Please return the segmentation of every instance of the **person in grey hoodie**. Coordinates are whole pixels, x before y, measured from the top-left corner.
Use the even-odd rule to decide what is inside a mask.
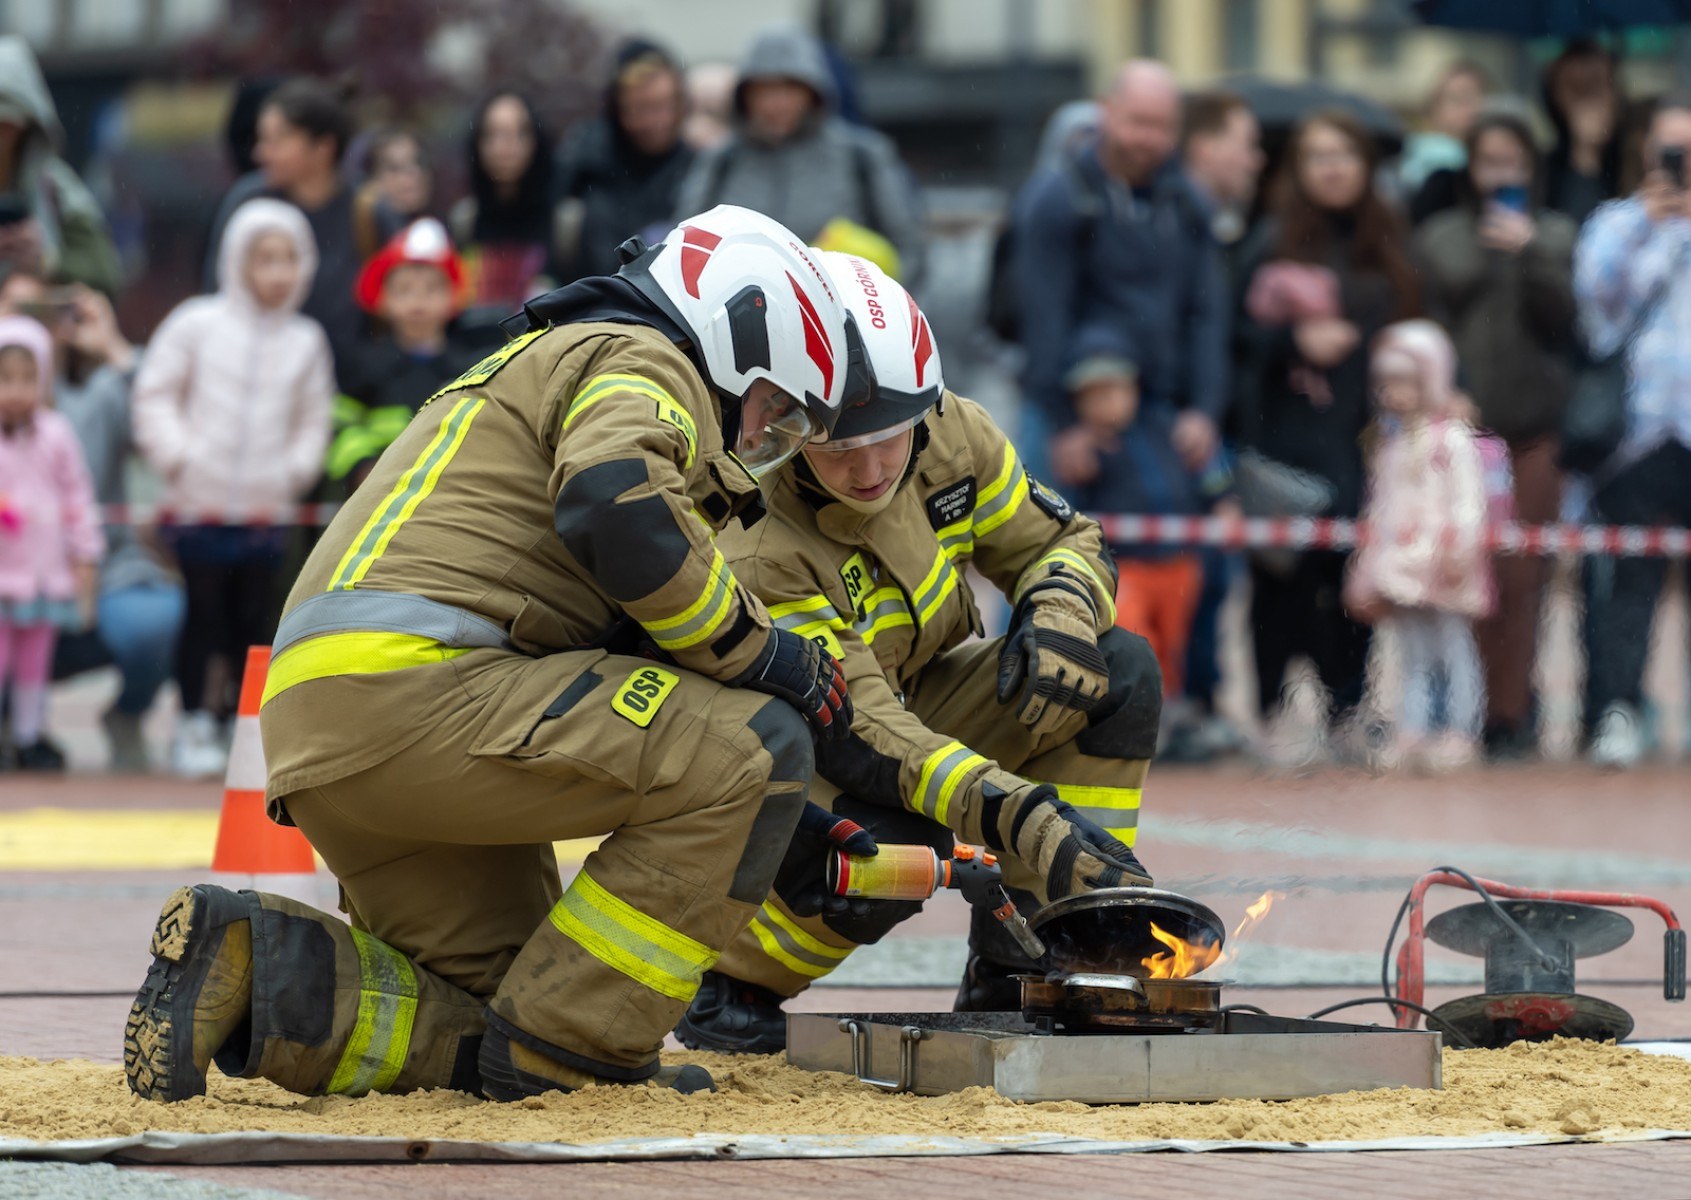
[[[34,55],[21,37],[0,36],[0,266],[35,272],[52,279],[83,283],[112,295],[120,284],[120,264],[103,213],[84,183],[57,152],[64,135],[59,117]]]
[[[743,62],[735,96],[736,129],[725,143],[699,155],[682,185],[678,201],[678,218],[724,203],[746,206],[776,219],[806,241],[870,256],[908,287],[919,278],[924,255],[922,227],[915,188],[891,141],[876,131],[847,123],[837,115],[837,88],[818,41],[798,29],[781,26],[758,35]],[[866,251],[842,221],[869,230],[891,244],[896,262]]]

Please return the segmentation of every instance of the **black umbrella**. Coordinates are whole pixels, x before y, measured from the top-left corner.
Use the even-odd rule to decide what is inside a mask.
[[[1414,0],[1416,15],[1426,24],[1459,29],[1510,34],[1525,38],[1556,37],[1569,38],[1638,26],[1663,26],[1691,22],[1691,0]]]
[[[1402,122],[1392,110],[1377,101],[1318,82],[1284,82],[1247,74],[1222,81],[1220,87],[1237,95],[1252,109],[1270,139],[1277,140],[1310,113],[1326,109],[1340,109],[1355,117],[1388,157],[1401,149],[1405,134]]]

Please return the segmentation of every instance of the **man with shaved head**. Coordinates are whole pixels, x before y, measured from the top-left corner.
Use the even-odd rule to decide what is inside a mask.
[[[1014,269],[1026,355],[1024,403],[1050,433],[1047,450],[1050,475],[1080,506],[1096,510],[1164,515],[1197,515],[1213,500],[1201,482],[1211,477],[1228,395],[1228,300],[1220,250],[1211,231],[1211,212],[1177,164],[1183,99],[1169,69],[1150,59],[1126,62],[1101,98],[1098,135],[1075,154],[1036,173],[1018,199],[1013,235]],[[1120,572],[1118,623],[1149,638],[1163,667],[1165,688],[1176,691],[1202,575],[1197,555],[1185,551],[1127,544],[1115,547]]]

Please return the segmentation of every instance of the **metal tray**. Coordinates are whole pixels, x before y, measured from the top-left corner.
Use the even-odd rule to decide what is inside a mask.
[[[802,1069],[843,1072],[886,1090],[938,1096],[974,1086],[990,1086],[1009,1099],[1021,1101],[1074,1100],[1088,1103],[1191,1102],[1241,1098],[1285,1099],[1358,1090],[1400,1087],[1442,1088],[1442,1040],[1438,1033],[1266,1016],[1236,1011],[1226,1013],[1220,1029],[1184,1034],[1097,1033],[1073,1035],[1041,1034],[1018,1013],[794,1014],[788,1016],[788,1060]]]

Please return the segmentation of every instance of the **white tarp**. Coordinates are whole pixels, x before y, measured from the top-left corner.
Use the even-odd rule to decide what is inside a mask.
[[[558,1143],[507,1143],[252,1132],[194,1134],[157,1131],[122,1137],[46,1142],[0,1139],[0,1159],[89,1163],[101,1161],[193,1165],[431,1161],[528,1162],[955,1156],[1007,1153],[1104,1154],[1233,1150],[1301,1152],[1416,1151],[1495,1149],[1564,1143],[1615,1143],[1691,1139],[1691,1129],[1629,1131],[1575,1136],[1540,1133],[1494,1133],[1456,1137],[1433,1136],[1359,1141],[1302,1142],[1174,1140],[1094,1141],[1047,1134],[992,1138],[898,1136],[705,1134],[687,1138],[655,1138],[577,1145]],[[1691,1059],[1691,1043],[1631,1043],[1628,1048]]]

